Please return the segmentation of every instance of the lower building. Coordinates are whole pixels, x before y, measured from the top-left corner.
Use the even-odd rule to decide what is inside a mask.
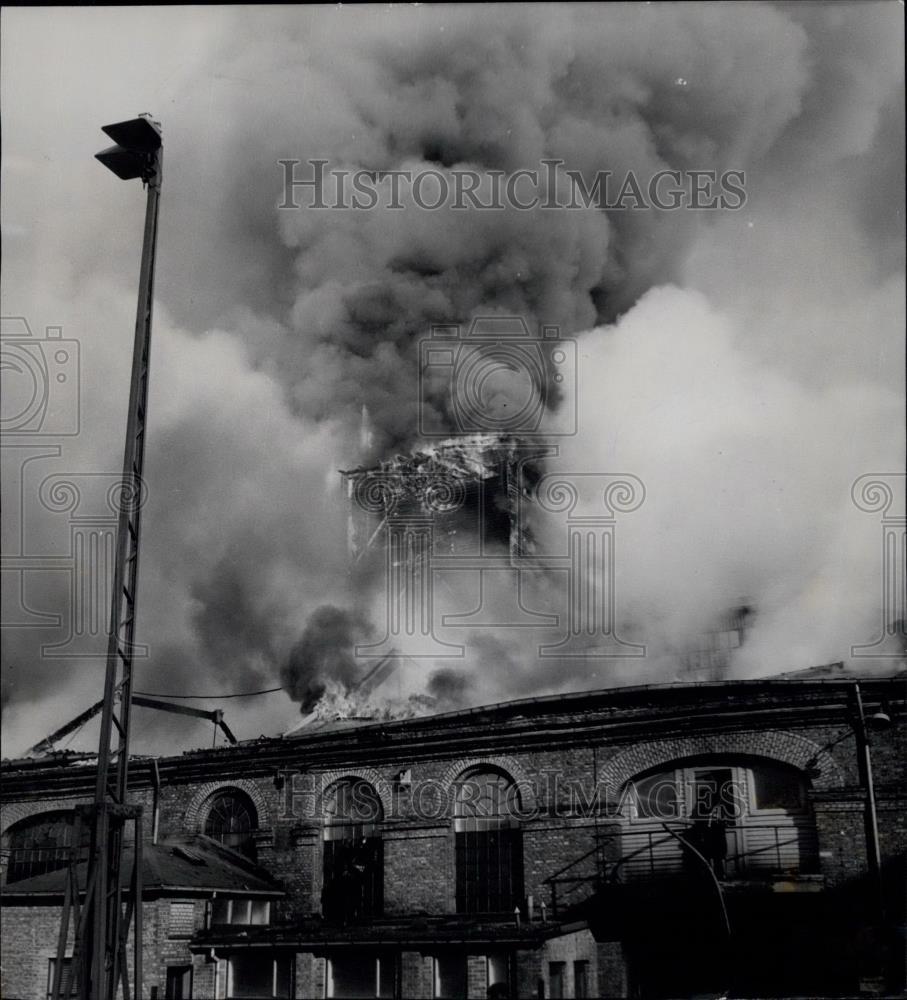
[[[907,849],[904,677],[857,680],[839,671],[831,676],[628,688],[526,700],[401,721],[337,720],[276,737],[131,764],[132,799],[143,808],[143,995],[148,998],[433,998],[538,997],[847,996],[903,990],[904,860]],[[67,879],[85,880],[73,812],[93,794],[93,759],[83,754],[3,762],[3,997],[30,1000],[47,997],[54,978],[62,899]]]

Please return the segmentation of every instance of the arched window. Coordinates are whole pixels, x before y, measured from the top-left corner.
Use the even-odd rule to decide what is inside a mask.
[[[628,782],[623,801],[625,818],[630,822],[622,837],[625,860],[621,865],[620,876],[656,874],[703,863],[696,856],[706,859],[718,877],[729,879],[779,873],[810,873],[817,869],[817,847],[815,825],[809,806],[807,777],[791,765],[767,759],[740,757],[686,759],[637,776]]]
[[[361,779],[347,778],[335,784],[324,798],[322,911],[326,918],[344,923],[379,916],[383,913],[383,843],[380,830],[383,814],[380,798],[373,786]]]
[[[457,912],[464,913],[512,912],[517,905],[522,906],[523,884],[522,832],[519,825],[520,800],[518,790],[510,778],[496,770],[475,771],[457,781],[454,825],[456,858],[456,898]]]
[[[204,828],[205,835],[219,841],[227,847],[239,852],[254,860],[256,855],[254,833],[258,827],[258,817],[254,806],[249,796],[237,789],[230,788],[217,793],[210,801]]]
[[[9,862],[6,882],[13,882],[66,867],[68,863],[74,836],[74,814],[70,811],[55,811],[36,815],[21,821],[11,828],[6,837],[9,854]]]

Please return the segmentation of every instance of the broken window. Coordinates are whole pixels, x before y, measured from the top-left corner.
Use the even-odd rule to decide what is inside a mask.
[[[456,891],[457,911],[461,913],[510,912],[523,903],[523,877],[522,832],[517,818],[520,804],[517,786],[506,776],[496,771],[482,771],[473,773],[458,783],[454,824],[456,855]]]
[[[324,807],[322,912],[327,919],[346,923],[380,916],[383,911],[383,845],[379,825],[383,817],[382,805],[374,787],[359,779],[346,779],[337,783],[326,798]]]
[[[249,796],[237,789],[229,789],[217,793],[210,801],[204,831],[206,835],[239,852],[254,860],[255,856],[255,844],[253,835],[258,826],[258,817],[254,806]]]

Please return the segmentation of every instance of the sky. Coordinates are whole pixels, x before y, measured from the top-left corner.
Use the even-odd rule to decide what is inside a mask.
[[[378,629],[386,592],[351,569],[346,537],[348,505],[338,471],[419,448],[419,343],[434,323],[466,324],[477,315],[521,315],[531,329],[553,323],[575,348],[575,374],[551,398],[551,413],[576,410],[576,434],[563,439],[549,470],[569,475],[629,473],[645,486],[645,503],[618,518],[615,590],[620,628],[648,648],[642,661],[540,659],[534,632],[502,629],[467,634],[464,661],[408,663],[380,689],[385,703],[445,708],[568,690],[678,679],[676,651],[742,597],[757,610],[750,637],[733,662],[733,676],[756,677],[839,660],[866,670],[896,662],[891,647],[874,659],[850,655],[881,632],[882,512],[855,504],[851,487],[862,475],[881,475],[902,505],[904,436],[904,197],[903,12],[900,3],[692,4],[101,8],[4,8],[2,12],[2,186],[4,389],[15,406],[21,371],[6,362],[24,354],[68,379],[30,424],[3,423],[3,755],[18,754],[101,696],[103,635],[70,640],[72,611],[94,583],[74,562],[73,533],[110,514],[103,497],[121,462],[144,199],[139,182],[121,183],[92,158],[108,141],[99,126],[149,112],[162,122],[165,149],[152,358],[138,636],[137,689],[168,694],[227,694],[280,686],[331,641],[322,676],[348,684],[349,643]],[[742,171],[745,203],[721,210],[630,208],[424,210],[408,196],[402,209],[282,209],[283,160],[324,160],[336,169],[515,175],[552,159],[590,179],[599,170],[646,181],[662,170]],[[218,702],[242,739],[284,731],[300,718],[299,692]],[[145,711],[136,714],[135,752],[168,752],[210,742],[210,726]],[[563,544],[564,518],[533,513],[533,532],[552,551]],[[542,578],[534,599],[563,614],[566,574]],[[444,611],[463,606],[476,580],[445,590]],[[91,749],[98,730],[87,725],[69,748]],[[596,515],[600,499],[580,491],[578,513]]]

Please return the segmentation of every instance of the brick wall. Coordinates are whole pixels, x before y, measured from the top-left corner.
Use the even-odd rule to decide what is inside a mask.
[[[0,981],[0,995],[6,1000],[46,1000],[48,988],[49,960],[56,957],[57,943],[61,919],[61,908],[56,906],[4,907],[0,911],[0,932],[2,936],[2,977]],[[143,998],[150,998],[153,987],[157,987],[159,996],[163,998],[164,990],[161,975],[161,908],[167,903],[153,902],[144,904],[142,951],[144,972],[143,981]],[[128,943],[128,966],[131,974],[133,966],[133,937],[131,932]],[[72,954],[72,927],[67,944],[67,956]],[[183,953],[189,956],[184,944]]]
[[[210,755],[211,771],[187,759],[181,769],[162,767],[160,836],[200,829],[210,797],[222,788],[239,788],[251,797],[259,815],[258,860],[283,882],[289,897],[272,908],[277,923],[296,920],[320,912],[322,840],[321,799],[331,783],[349,774],[368,779],[378,788],[384,810],[385,914],[450,913],[456,905],[452,808],[456,780],[471,767],[495,767],[511,775],[520,787],[523,809],[525,889],[534,898],[537,920],[544,900],[553,916],[548,878],[592,849],[598,836],[616,827],[605,811],[616,804],[624,783],[639,772],[691,754],[751,754],[795,765],[811,776],[821,870],[831,890],[861,881],[866,871],[864,801],[853,740],[846,717],[788,726],[772,725],[691,732],[689,724],[633,737],[597,738],[575,744],[572,730],[604,715],[591,709],[552,710],[552,735],[545,745],[510,746],[504,753],[458,754],[437,747],[430,753],[408,751],[405,742],[391,752],[377,747],[372,763],[343,763],[356,749],[355,739],[339,747],[330,766],[312,767],[305,746],[283,741],[280,770],[299,772],[280,789],[273,779],[277,767],[255,768],[255,753],[237,749]],[[54,954],[58,908],[4,908],[4,995],[45,996],[48,957]],[[907,729],[901,721],[891,730],[871,735],[883,857],[892,858],[907,851],[907,816],[903,777]],[[167,965],[189,962],[187,945],[188,909],[172,921],[169,902],[154,910],[146,927],[146,994],[155,984],[162,995]],[[602,994],[621,996],[625,964],[619,943],[600,942],[591,958]],[[4,804],[3,829],[22,817],[86,800],[84,796],[39,796],[34,788],[25,797]],[[296,964],[300,996],[323,996],[325,969],[324,959],[301,952]],[[409,951],[402,957],[401,974],[410,996],[430,987],[431,959]],[[526,950],[519,962],[520,992],[531,997],[547,952]],[[196,994],[213,996],[215,964],[194,958]],[[662,720],[671,713],[664,705],[652,707],[642,698],[625,712],[627,718]],[[485,966],[483,956],[469,958],[470,995],[485,997]],[[591,881],[558,890],[562,901],[574,902],[593,889]],[[153,791],[143,786],[134,795],[144,806],[143,825],[150,830]],[[569,870],[578,876],[595,874],[595,860],[592,856]],[[203,903],[193,904],[193,921],[201,927]],[[411,784],[400,786],[394,779],[408,770]],[[725,707],[715,701],[716,721]]]

